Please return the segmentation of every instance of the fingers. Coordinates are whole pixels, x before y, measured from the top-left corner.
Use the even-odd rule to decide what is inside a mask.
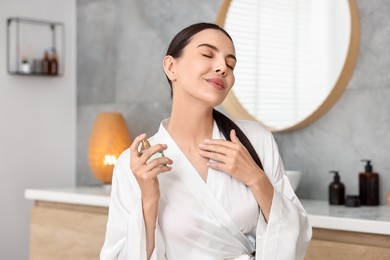
[[[170,166],[173,162],[170,158],[163,156],[165,157],[154,158],[149,162],[146,163],[146,167],[145,168],[148,172],[153,170],[155,168],[159,166],[166,166],[170,167]]]
[[[130,161],[132,157],[133,158],[138,157],[138,148],[140,144],[142,139],[146,138],[146,134],[144,133],[135,138],[130,147]]]
[[[230,137],[232,142],[237,144],[241,144],[241,143],[236,134],[236,132],[233,128],[230,132]]]
[[[147,178],[147,179],[156,177],[159,173],[166,172],[172,170],[170,165],[174,162],[170,158],[162,156],[159,157],[158,155],[168,148],[166,144],[158,144],[154,145],[147,149],[141,152],[139,151],[139,147],[141,143],[142,139],[146,138],[146,134],[141,134],[135,138],[133,142],[130,147],[130,166],[134,174],[139,178]]]
[[[160,165],[162,164],[158,165],[148,172],[147,171],[147,175],[151,176],[150,177],[150,178],[154,178],[161,173],[166,172],[168,172],[172,170],[172,167],[168,165]]]
[[[227,148],[232,149],[238,149],[241,144],[241,143],[236,135],[234,130],[233,129],[230,133],[230,136],[232,141],[230,141],[222,139],[208,139],[204,140],[203,144],[206,145],[216,145]]]
[[[219,154],[223,155],[232,156],[241,149],[241,145],[233,143],[229,141],[223,140],[218,140],[214,139],[212,140],[205,140],[204,143],[199,144],[200,152],[205,151]]]
[[[207,165],[209,167],[216,170],[222,171],[227,173],[231,173],[235,171],[234,170],[232,166],[231,165],[215,162],[208,162]]]
[[[141,153],[139,150],[140,145],[142,140],[148,136],[144,133],[135,138],[133,142],[130,147],[130,161],[132,166],[134,161],[141,161],[141,163],[145,163],[151,157],[155,154],[159,152],[162,152],[167,149],[167,145],[163,144],[157,144],[152,146],[148,149],[145,150]],[[140,158],[136,160],[135,159],[135,158]]]
[[[143,153],[139,155],[139,157],[144,159],[144,161],[148,161],[153,155],[157,153],[161,153],[168,148],[166,144],[155,144],[149,148],[141,152]]]
[[[198,146],[200,149],[199,153],[202,157],[207,158],[211,160],[211,162],[208,162],[208,167],[230,173],[235,171],[238,166],[242,164],[245,160],[246,152],[246,148],[242,144],[238,138],[234,129],[230,131],[230,135],[231,141],[220,139],[216,139],[206,140]]]
[[[227,156],[227,154],[224,154],[216,152],[211,150],[212,151],[204,150],[200,150],[199,153],[202,157],[210,159],[216,161],[226,163],[230,160],[228,159],[232,157],[231,156]]]

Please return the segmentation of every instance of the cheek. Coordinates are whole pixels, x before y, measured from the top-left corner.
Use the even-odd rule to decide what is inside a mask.
[[[191,77],[197,76],[198,72],[200,72],[202,68],[202,66],[198,63],[200,62],[184,62],[180,64],[180,70],[179,70],[182,80],[190,80]],[[192,78],[191,80],[193,80]]]
[[[196,61],[195,61],[187,65],[191,68],[191,69],[193,73],[197,74],[202,73],[204,73],[208,71],[208,67],[207,64],[200,60]]]
[[[233,73],[232,77],[229,78],[228,82],[229,86],[229,90],[232,88],[235,82],[235,77]]]

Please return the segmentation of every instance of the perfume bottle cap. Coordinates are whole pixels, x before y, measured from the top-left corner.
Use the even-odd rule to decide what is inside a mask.
[[[141,148],[142,150],[146,150],[146,149],[150,148],[150,144],[148,140],[145,138],[143,140],[142,138],[141,144]]]

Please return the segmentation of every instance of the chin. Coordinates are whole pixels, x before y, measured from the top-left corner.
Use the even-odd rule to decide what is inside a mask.
[[[216,96],[214,92],[213,94],[215,95],[210,95],[204,96],[204,100],[208,103],[214,107],[222,104],[224,100],[225,100],[227,95],[220,95],[223,93],[220,93],[217,95]]]
[[[224,100],[224,99],[220,100],[212,100],[212,101],[210,100],[206,103],[210,104],[208,105],[213,108],[222,104]]]

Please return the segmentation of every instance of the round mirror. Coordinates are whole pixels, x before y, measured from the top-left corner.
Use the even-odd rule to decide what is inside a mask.
[[[263,0],[224,0],[218,14],[216,23],[227,30],[234,40],[238,62],[235,69],[236,81],[234,87],[222,105],[233,118],[256,120],[261,122],[273,131],[281,131],[294,130],[305,126],[313,122],[330,109],[344,91],[351,76],[356,62],[359,46],[359,24],[357,7],[354,0],[293,0],[285,1]]]

